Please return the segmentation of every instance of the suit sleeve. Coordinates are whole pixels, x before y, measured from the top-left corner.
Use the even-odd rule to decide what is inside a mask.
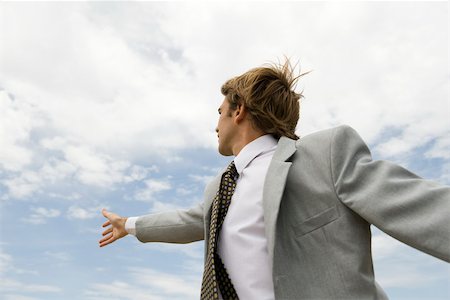
[[[340,201],[367,221],[398,240],[419,250],[448,262],[450,261],[450,188],[422,178],[402,167],[387,161],[373,161],[369,149],[356,131],[347,126],[342,126],[335,129],[331,140],[330,155],[331,175],[333,179],[336,194]]]
[[[187,243],[204,240],[203,202],[198,205],[188,210],[179,210],[147,215],[139,217],[136,222],[136,237],[142,242],[156,242],[179,243]]]

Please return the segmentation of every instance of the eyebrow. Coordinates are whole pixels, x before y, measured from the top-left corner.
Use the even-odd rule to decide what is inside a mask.
[[[221,112],[221,108],[218,108],[218,112],[220,115]]]

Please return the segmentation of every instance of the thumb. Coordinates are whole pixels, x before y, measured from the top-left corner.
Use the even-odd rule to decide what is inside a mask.
[[[108,218],[108,217],[110,213],[104,208],[103,207],[102,212],[103,216],[107,218]]]

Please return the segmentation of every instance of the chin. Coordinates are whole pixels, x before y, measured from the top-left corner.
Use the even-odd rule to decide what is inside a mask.
[[[219,144],[218,151],[219,153],[224,156],[230,156],[234,155],[232,153],[232,151],[226,151],[226,149],[222,149]]]

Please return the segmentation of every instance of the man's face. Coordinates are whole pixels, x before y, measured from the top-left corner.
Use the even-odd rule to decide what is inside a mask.
[[[218,149],[219,153],[225,156],[229,156],[233,155],[232,149],[234,144],[234,141],[236,137],[236,133],[237,127],[233,120],[233,114],[229,110],[229,103],[227,99],[225,99],[221,105],[218,110],[219,114],[219,118],[217,128],[216,126],[216,131],[218,135],[219,144]]]

